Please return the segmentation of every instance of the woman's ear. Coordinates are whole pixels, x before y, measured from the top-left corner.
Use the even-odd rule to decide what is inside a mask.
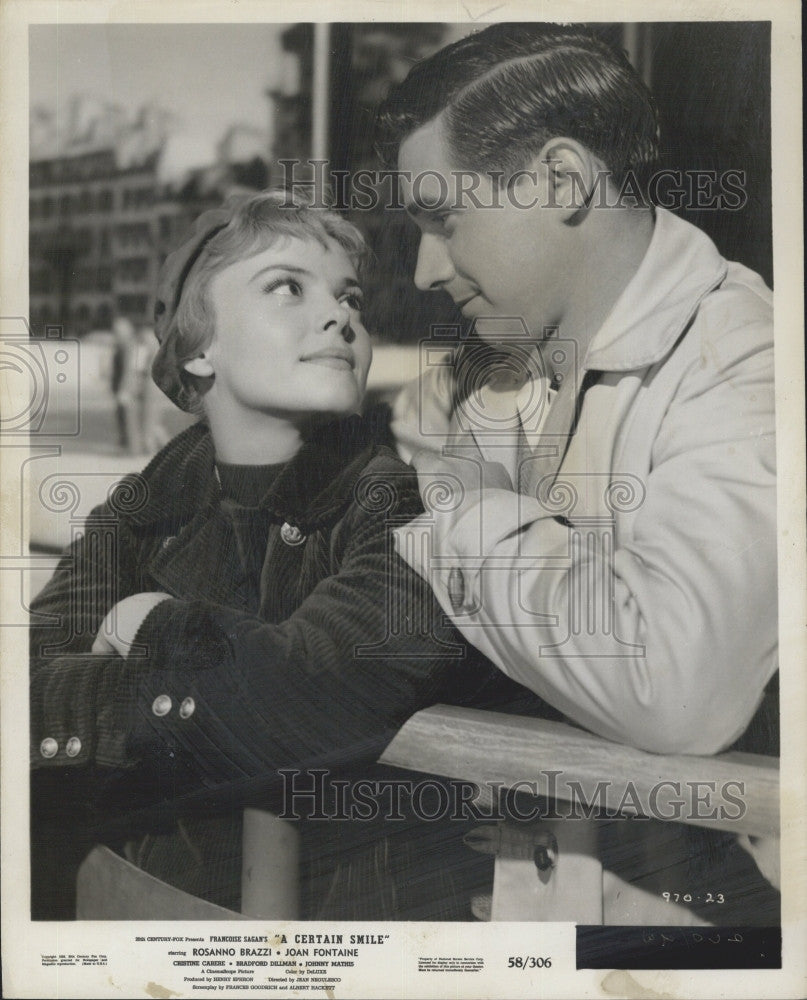
[[[205,354],[201,355],[184,363],[183,368],[188,372],[193,375],[205,378],[211,378],[214,374],[214,370],[212,364],[209,359]]]

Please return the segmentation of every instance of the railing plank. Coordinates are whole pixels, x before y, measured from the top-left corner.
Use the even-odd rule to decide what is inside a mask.
[[[479,710],[440,705],[416,713],[403,726],[380,758],[380,763],[480,783],[501,782],[507,789],[525,781],[537,787],[537,793],[568,804],[567,815],[575,808],[579,814],[586,805],[599,802],[615,812],[623,802],[639,804],[644,814],[689,824],[757,836],[779,835],[779,783],[778,758],[732,752],[710,757],[682,755],[656,755],[611,742],[564,723]]]

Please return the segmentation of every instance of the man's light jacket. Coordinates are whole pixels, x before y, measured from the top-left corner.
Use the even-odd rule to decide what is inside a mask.
[[[431,583],[441,604],[464,634],[508,675],[533,690],[574,721],[605,737],[659,753],[714,753],[731,744],[746,728],[777,665],[777,578],[772,296],[760,277],[739,264],[725,261],[701,230],[659,208],[651,244],[641,266],[590,343],[577,374],[598,373],[583,397],[578,421],[553,489],[539,500],[533,482],[527,490],[483,489],[467,491],[460,504],[443,503],[397,533],[399,553]],[[449,405],[444,379],[427,377],[416,390],[405,391],[396,405],[394,426],[403,454],[425,446],[439,450],[448,431]],[[491,435],[478,428],[471,432],[482,459],[501,462],[501,432]],[[501,412],[501,398],[485,400],[484,390],[474,404],[475,413]],[[458,572],[463,603],[457,610]]]

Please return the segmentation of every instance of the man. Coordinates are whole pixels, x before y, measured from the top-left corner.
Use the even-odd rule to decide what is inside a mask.
[[[380,150],[401,172],[405,205],[422,233],[414,283],[421,289],[448,292],[481,338],[502,350],[498,371],[459,377],[444,367],[431,370],[395,404],[395,428],[402,453],[414,456],[427,514],[399,534],[400,552],[432,583],[437,597],[465,635],[503,670],[577,723],[604,737],[658,753],[712,754],[734,745],[776,753],[769,717],[776,717],[775,697],[763,698],[777,665],[774,411],[771,294],[757,274],[723,259],[703,232],[652,204],[658,129],[653,100],[624,56],[580,28],[545,25],[498,25],[457,42],[415,67],[382,107]],[[431,534],[430,548],[411,542],[418,531]]]

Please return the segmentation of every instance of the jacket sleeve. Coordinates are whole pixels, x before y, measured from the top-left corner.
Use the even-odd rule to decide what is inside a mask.
[[[96,762],[112,765],[161,757],[188,768],[198,788],[265,777],[284,767],[338,766],[342,762],[374,759],[398,727],[414,711],[433,701],[446,673],[461,670],[464,646],[453,629],[448,628],[429,588],[394,554],[389,517],[407,519],[421,507],[412,476],[403,474],[396,503],[389,505],[390,475],[382,474],[368,504],[353,504],[340,529],[344,544],[337,571],[322,580],[289,619],[273,625],[234,609],[207,602],[170,599],[155,607],[144,621],[135,640],[145,654],[117,660],[112,671],[104,670],[76,696],[90,701],[91,710],[83,715],[90,743],[98,748]],[[86,658],[40,677],[39,703],[46,714],[51,701],[72,705],[71,681],[88,670]],[[371,510],[374,495],[383,509]],[[78,717],[80,707],[66,708]]]
[[[612,543],[595,523],[564,523],[533,498],[502,490],[472,490],[459,510],[419,519],[407,533],[430,532],[434,560],[411,563],[428,576],[442,605],[463,633],[505,672],[584,727],[607,738],[659,753],[715,753],[732,743],[746,728],[776,667],[776,521],[773,365],[769,326],[753,323],[701,339],[659,427],[642,505],[634,517],[632,533]],[[448,592],[450,567],[462,568],[465,601],[458,615]],[[410,539],[410,551],[425,551]]]
[[[120,657],[91,654],[91,646],[108,611],[119,601],[140,590],[135,547],[124,521],[106,503],[91,511],[81,536],[65,551],[51,579],[32,603],[30,634],[30,726],[32,767],[79,766],[104,755],[104,745],[113,736],[95,723],[95,705],[102,702],[115,685],[121,662]]]

